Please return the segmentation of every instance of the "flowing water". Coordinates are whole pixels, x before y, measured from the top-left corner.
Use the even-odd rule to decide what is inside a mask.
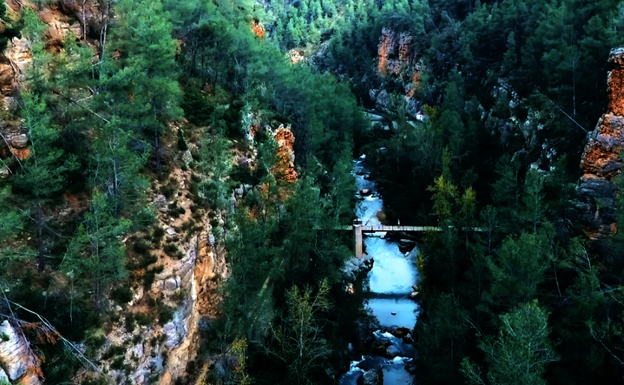
[[[408,298],[419,278],[412,252],[408,258],[399,248],[398,242],[386,238],[384,233],[365,234],[364,244],[366,253],[374,259],[373,267],[369,273],[365,283],[366,297],[366,305],[379,322],[382,328],[403,327],[412,330],[416,324],[419,308],[416,302]],[[398,338],[387,332],[376,331],[374,335],[376,340],[387,342],[397,347],[403,357],[399,356],[392,359],[378,356],[364,356],[362,361],[352,361],[350,371],[340,380],[341,385],[354,385],[363,372],[372,369],[383,369],[383,385],[406,385],[415,383],[414,377],[405,370],[405,363],[415,359],[415,352],[412,346],[404,343],[402,339]],[[364,225],[380,225],[377,213],[383,210],[383,202],[376,189],[374,182],[366,178],[368,174],[365,162],[365,155],[355,161],[354,168],[358,190],[367,189],[373,193],[360,201],[357,210],[358,217],[362,220]]]

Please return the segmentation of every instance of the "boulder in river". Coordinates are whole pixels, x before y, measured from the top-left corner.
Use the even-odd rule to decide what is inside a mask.
[[[409,239],[401,239],[399,242],[399,248],[401,252],[406,252],[414,248],[416,244],[417,243],[413,240]]]
[[[362,189],[360,192],[361,195],[364,196],[368,196],[372,195],[372,191],[369,189]]]
[[[381,343],[377,343],[371,350],[371,354],[379,356],[385,356],[387,351],[386,350],[386,349],[389,344],[390,343],[386,343],[382,342]]]
[[[357,383],[359,385],[379,385],[383,383],[383,374],[378,370],[370,370],[366,372],[362,375],[362,376],[358,378]]]
[[[391,358],[393,358],[401,355],[401,350],[397,347],[395,345],[391,345],[386,348],[386,355],[390,357]]]
[[[408,335],[410,331],[408,328],[403,327],[399,327],[394,330],[393,335],[397,337],[398,338],[402,338]]]

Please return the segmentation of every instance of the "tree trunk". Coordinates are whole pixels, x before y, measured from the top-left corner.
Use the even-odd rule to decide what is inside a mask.
[[[36,222],[37,226],[37,234],[38,256],[38,267],[39,271],[43,271],[45,267],[45,260],[44,249],[43,234],[44,224],[43,211],[42,207],[41,202],[37,202],[37,218]]]

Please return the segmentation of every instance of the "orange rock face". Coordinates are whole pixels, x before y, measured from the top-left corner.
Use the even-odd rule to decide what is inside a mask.
[[[576,210],[580,217],[580,221],[586,235],[597,247],[602,247],[602,241],[609,238],[617,232],[615,209],[618,190],[614,180],[620,176],[624,165],[620,155],[624,149],[624,48],[612,50],[609,61],[613,68],[608,77],[608,112],[601,117],[595,129],[588,134],[588,141],[584,151],[581,163],[581,167],[584,174],[579,182],[577,189],[579,195]]]
[[[607,88],[609,103],[609,111],[615,115],[620,116],[624,116],[624,48],[620,48],[612,51],[609,59],[609,63],[613,68],[609,75],[608,82],[608,90]]]
[[[258,37],[262,39],[265,35],[265,31],[264,26],[260,23],[255,21],[255,20],[253,21],[252,22],[252,30],[254,34]]]
[[[617,69],[612,71],[609,77],[608,95],[609,97],[609,111],[612,111],[614,114],[622,116],[624,115],[624,94],[621,92],[624,88],[624,69]]]
[[[416,70],[413,74],[412,76],[412,80],[411,84],[408,85],[407,90],[407,98],[412,98],[416,92],[420,87],[420,71]]]
[[[289,125],[286,129],[282,124],[273,135],[278,145],[277,153],[279,160],[274,169],[273,173],[279,180],[283,180],[293,184],[297,179],[297,174],[294,167],[294,162],[295,158],[294,151],[294,143],[295,139]]]
[[[29,148],[25,148],[23,149],[13,149],[13,152],[18,159],[22,160],[27,159],[30,155],[31,152]]]
[[[412,40],[412,36],[405,32],[398,34],[388,28],[383,28],[378,47],[378,73],[383,76],[391,74],[396,75],[403,75],[404,69],[409,68],[410,60],[410,44]]]
[[[387,74],[388,57],[394,48],[396,44],[393,31],[387,28],[383,28],[382,34],[378,48],[378,72],[381,76]]]
[[[590,138],[585,150],[582,163],[582,169],[585,174],[591,174],[611,180],[618,175],[623,166],[620,154],[624,146],[624,118],[609,113],[602,116],[595,130],[590,134]]]
[[[288,56],[290,60],[291,64],[295,64],[301,62],[305,60],[305,56],[303,54],[300,49],[292,49],[288,52]]]

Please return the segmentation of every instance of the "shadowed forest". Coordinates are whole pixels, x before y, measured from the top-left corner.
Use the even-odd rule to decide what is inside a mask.
[[[376,322],[362,297],[365,270],[348,277],[344,267],[353,256],[353,234],[332,230],[352,223],[361,194],[356,187],[353,161],[363,155],[386,206],[377,216],[382,223],[441,227],[416,238],[419,317],[407,341],[416,351],[408,368],[419,384],[612,384],[624,382],[624,254],[623,219],[624,70],[624,3],[610,0],[0,0],[0,352],[0,384],[338,384],[354,360],[369,353]]]

